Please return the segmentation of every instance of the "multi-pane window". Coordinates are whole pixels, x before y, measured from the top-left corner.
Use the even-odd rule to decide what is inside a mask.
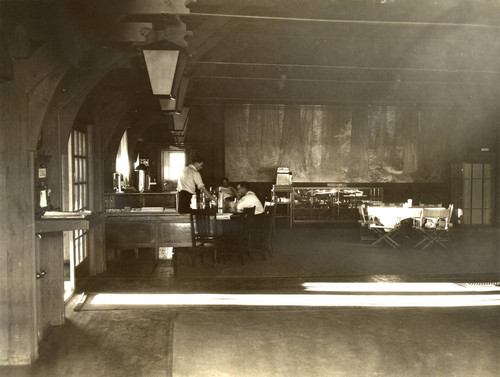
[[[72,134],[72,147],[73,189],[73,211],[80,211],[88,208],[88,186],[87,182],[88,178],[87,167],[87,151],[86,134],[75,130]]]
[[[74,130],[71,135],[70,144],[71,149],[70,153],[71,169],[71,176],[72,180],[71,185],[72,211],[79,211],[88,209],[88,178],[87,141],[86,134],[80,131]],[[88,241],[87,231],[81,229],[73,231],[73,247],[75,266],[81,263],[87,257],[88,253],[87,247]]]

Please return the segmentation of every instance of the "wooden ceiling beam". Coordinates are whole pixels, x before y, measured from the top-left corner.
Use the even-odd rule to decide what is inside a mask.
[[[497,85],[469,85],[459,84],[455,85],[439,84],[382,83],[326,82],[275,82],[263,81],[256,86],[255,82],[227,79],[229,80],[192,80],[192,86],[186,101],[190,104],[192,100],[211,99],[218,99],[222,102],[231,98],[249,101],[269,101],[274,102],[283,100],[300,102],[305,100],[318,103],[344,101],[364,102],[379,101],[399,101],[420,103],[439,102],[459,103],[479,98],[487,102],[496,102],[500,100]]]
[[[270,16],[262,15],[239,14],[219,13],[208,13],[192,12],[188,14],[191,17],[205,17],[228,18],[242,20],[264,20],[276,22],[289,22],[333,24],[370,25],[398,26],[431,27],[453,27],[468,28],[489,29],[496,30],[499,26],[495,24],[466,22],[461,23],[457,22],[418,21],[400,21],[368,19],[334,19],[297,17]]]
[[[217,20],[211,20],[197,27],[193,34],[193,38],[189,42],[187,49],[187,51],[190,56],[190,61],[194,61],[198,60],[221,41],[233,30],[234,22],[232,27],[230,19],[219,19]],[[228,5],[220,10],[224,12],[232,12],[236,13],[244,9],[246,6],[245,2],[238,2]]]
[[[192,3],[196,2],[196,0],[115,0],[111,6],[117,13],[129,15],[160,15],[165,14],[185,15],[190,13],[188,6]]]
[[[235,42],[229,38],[222,41],[204,57],[204,61],[212,61],[239,62],[265,64],[283,64],[325,66],[350,66],[387,69],[401,68],[422,69],[473,70],[498,71],[498,54],[500,50],[500,43],[465,46],[458,44],[436,43],[426,43],[416,40],[412,43],[397,44],[385,43],[374,43],[367,41],[351,41],[345,40],[334,43],[330,41],[318,40],[313,43],[304,40],[276,39],[257,40],[249,39]]]
[[[387,67],[383,68],[352,66],[318,65],[272,64],[247,63],[243,62],[227,62],[219,61],[215,62],[199,61],[197,62],[188,62],[191,68],[193,78],[226,76],[238,78],[251,78],[288,79],[335,80],[374,80],[383,81],[392,80],[415,81],[439,81],[494,82],[500,80],[500,71],[473,70],[467,69],[463,70],[447,69],[419,69],[407,67]]]
[[[233,14],[229,12],[211,12],[201,6],[206,1],[200,0],[192,7],[191,15],[196,16],[211,17],[215,16],[254,19],[287,20],[297,22],[344,22],[365,23],[369,22],[384,23],[418,24],[423,26],[434,25],[465,25],[498,25],[499,4],[497,0],[430,0],[408,1],[402,0],[388,1],[316,0],[312,1],[296,0],[268,0],[266,6],[257,1],[243,13]]]
[[[417,80],[401,80],[400,78],[386,79],[348,79],[342,78],[336,79],[314,78],[295,78],[283,77],[279,78],[261,77],[246,77],[224,76],[192,76],[191,80],[246,80],[258,82],[266,81],[271,82],[286,83],[284,82],[325,83],[351,83],[374,84],[392,84],[411,85],[415,84],[430,85],[477,85],[496,86],[500,85],[500,80],[491,81],[485,80],[480,81],[444,80],[440,81],[436,80],[427,80],[423,79]]]
[[[103,36],[106,40],[114,42],[146,42],[148,34],[153,33],[153,27],[152,23],[134,23],[123,23],[117,22],[110,27],[108,32]]]
[[[440,28],[424,28],[399,25],[349,24],[337,24],[333,25],[327,24],[293,23],[293,24],[280,22],[247,20],[238,20],[239,27],[231,34],[233,38],[259,38],[264,39],[273,38],[316,39],[341,39],[378,41],[376,40],[397,41],[413,41],[417,39],[421,41],[434,40],[461,43],[498,42],[498,29],[492,28],[462,28],[458,27]]]

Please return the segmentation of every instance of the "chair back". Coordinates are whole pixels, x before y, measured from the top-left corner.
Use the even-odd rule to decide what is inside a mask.
[[[449,204],[451,205],[447,208],[424,208],[422,218],[423,219],[422,224],[429,228],[433,228],[441,230],[447,230],[451,222],[451,218],[453,211],[453,204]]]
[[[360,217],[360,221],[364,224],[366,224],[367,223],[366,218],[365,210],[365,206],[366,205],[362,204],[358,206],[358,209]]]
[[[256,207],[255,206],[247,208],[243,208],[241,219],[242,224],[244,224],[246,231],[250,231],[255,225],[254,216],[255,218],[255,211]]]
[[[447,214],[445,218],[445,227],[446,231],[451,225],[452,227],[451,220],[453,213],[453,208],[454,208],[453,204],[450,204],[447,210]]]
[[[213,241],[217,233],[216,222],[216,214],[215,210],[211,209],[198,209],[194,210],[191,210],[190,214],[191,232],[192,243],[195,247],[198,242],[209,242]]]
[[[274,228],[275,222],[276,206],[273,204],[266,205],[264,209],[264,214],[266,218],[267,223],[266,224],[266,229],[271,232]]]
[[[441,218],[445,218],[447,215],[448,210],[444,208],[424,208],[423,211],[423,217],[426,218],[436,218],[434,219]]]
[[[256,208],[254,205],[253,207],[243,208],[242,214],[247,215],[253,215],[255,214],[255,210]]]

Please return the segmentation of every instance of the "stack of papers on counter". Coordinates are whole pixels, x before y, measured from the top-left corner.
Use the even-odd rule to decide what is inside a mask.
[[[139,208],[133,208],[132,207],[131,212],[163,212],[164,208],[162,207],[141,207]]]
[[[142,212],[163,212],[164,208],[162,207],[142,207]]]
[[[58,211],[46,211],[41,217],[44,219],[77,219],[84,218],[93,213],[89,210],[85,210],[80,212]]]
[[[225,213],[219,214],[220,213],[216,214],[216,218],[220,220],[227,220],[231,219],[232,213]]]

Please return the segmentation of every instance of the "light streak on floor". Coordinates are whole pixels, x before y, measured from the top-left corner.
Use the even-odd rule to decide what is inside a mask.
[[[366,295],[358,294],[354,295],[322,294],[130,294],[100,293],[92,297],[88,303],[90,307],[106,305],[117,306],[162,306],[166,307],[173,306],[224,306],[275,307],[460,307],[483,306],[500,306],[500,294],[424,295],[386,295],[382,294],[372,295]]]
[[[433,282],[350,282],[346,283],[328,282],[307,282],[302,284],[306,291],[331,292],[408,292],[438,292],[442,293],[451,292],[473,292],[500,291],[500,287],[493,284],[483,285],[472,285],[465,283]]]

